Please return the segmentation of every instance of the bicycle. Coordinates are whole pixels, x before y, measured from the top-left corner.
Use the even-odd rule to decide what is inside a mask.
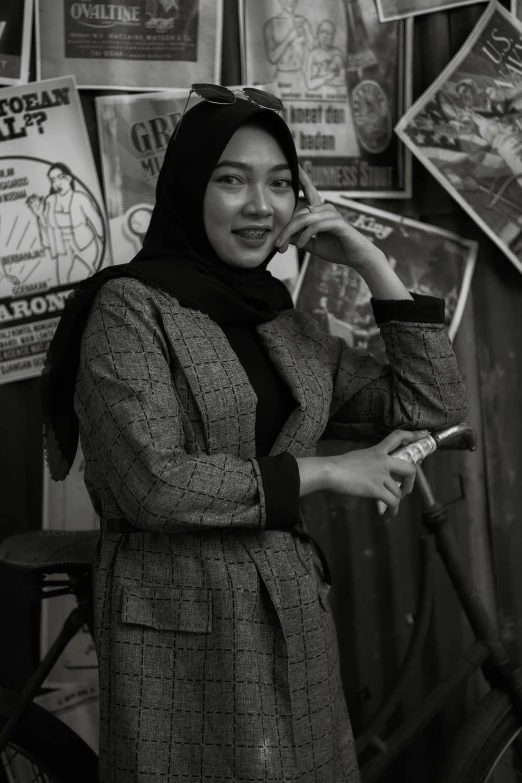
[[[436,501],[423,470],[418,465],[416,485],[423,499],[422,520],[428,531],[421,539],[423,569],[415,625],[395,686],[374,717],[355,739],[363,783],[375,783],[428,724],[446,702],[451,692],[481,668],[491,687],[467,720],[450,753],[440,779],[442,783],[511,783],[515,778],[506,776],[506,769],[519,778],[522,774],[522,676],[518,667],[511,661],[464,566],[459,548],[448,520],[447,508]],[[11,536],[0,545],[0,561],[20,570],[37,600],[73,592],[78,603],[65,622],[61,632],[19,695],[0,686],[0,778],[13,783],[43,782],[48,783],[94,783],[97,779],[97,756],[71,729],[58,719],[32,702],[52,667],[72,637],[85,625],[92,631],[91,571],[92,558],[99,534],[93,531],[68,533],[42,531]],[[447,678],[438,683],[417,708],[388,737],[384,731],[389,719],[396,709],[422,651],[427,635],[434,596],[434,568],[437,549],[476,638]],[[437,448],[476,449],[476,437],[473,429],[466,423],[431,434]],[[66,573],[67,580],[54,580],[53,575]]]

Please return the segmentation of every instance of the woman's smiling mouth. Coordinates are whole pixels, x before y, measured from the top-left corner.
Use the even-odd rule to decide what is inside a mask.
[[[272,229],[268,227],[250,226],[240,229],[232,230],[232,233],[250,244],[254,243],[259,244],[263,244],[267,236]]]

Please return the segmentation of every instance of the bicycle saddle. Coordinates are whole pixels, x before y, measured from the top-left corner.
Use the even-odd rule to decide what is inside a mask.
[[[39,531],[27,532],[11,536],[0,543],[0,561],[19,570],[36,571],[56,571],[85,570],[91,568],[95,548],[99,538],[99,531],[90,530],[65,532],[59,531]]]

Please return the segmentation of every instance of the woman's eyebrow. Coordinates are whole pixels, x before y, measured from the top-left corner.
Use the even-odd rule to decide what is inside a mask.
[[[250,164],[239,161],[227,160],[222,160],[216,165],[215,169],[226,166],[238,168],[242,170],[249,170],[254,167]],[[286,163],[282,163],[280,164],[276,164],[270,168],[270,171],[290,170],[290,166]]]

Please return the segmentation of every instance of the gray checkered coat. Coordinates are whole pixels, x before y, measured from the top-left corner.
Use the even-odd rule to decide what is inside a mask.
[[[306,537],[289,531],[265,530],[265,498],[255,455],[255,395],[222,330],[204,314],[184,308],[168,296],[131,278],[108,281],[97,297],[84,334],[76,400],[86,464],[85,481],[105,530],[125,519],[139,529],[136,533],[104,533],[96,556],[95,595],[101,698],[101,782],[106,783],[157,783],[161,781],[249,783],[300,781],[304,783],[354,783],[359,780],[352,736],[340,678],[335,630],[320,564]],[[339,339],[323,334],[309,315],[289,310],[257,329],[262,341],[298,403],[279,435],[270,453],[290,452],[297,457],[310,456],[328,421],[336,415],[349,437],[380,437],[393,428],[438,428],[463,420],[466,396],[448,338],[442,326],[393,322],[382,327],[391,365],[384,367],[354,353]]]

